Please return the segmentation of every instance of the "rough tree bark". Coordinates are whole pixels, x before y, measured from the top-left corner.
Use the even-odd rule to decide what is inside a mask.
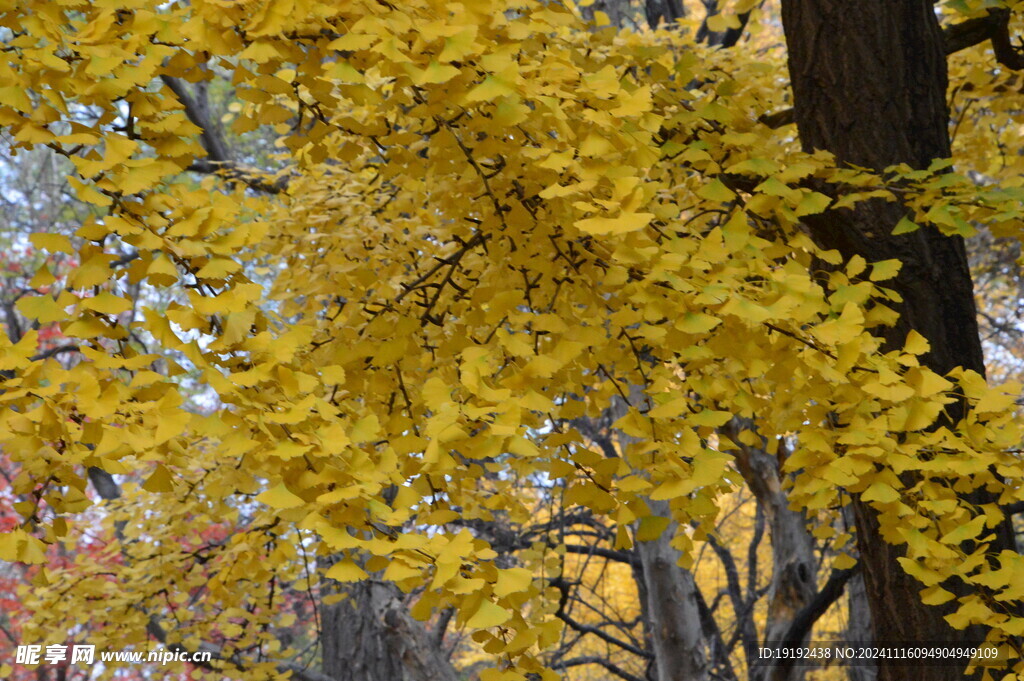
[[[845,636],[847,644],[856,647],[872,640],[870,609],[862,572],[858,573],[852,577],[847,586],[848,602],[848,610],[847,625]],[[877,667],[874,660],[864,660],[848,668],[848,681],[875,681],[878,677]]]
[[[782,17],[788,48],[796,121],[804,148],[833,151],[839,161],[877,169],[900,163],[925,168],[932,159],[950,157],[946,96],[947,74],[943,38],[931,0],[782,0]],[[931,228],[893,237],[891,231],[906,211],[900,204],[874,200],[858,204],[856,209],[830,212],[807,221],[815,238],[823,247],[838,249],[846,259],[858,254],[870,261],[898,258],[904,265],[893,286],[902,297],[899,323],[883,332],[887,346],[899,348],[911,328],[928,338],[932,349],[923,361],[940,374],[958,366],[985,373],[977,327],[971,279],[963,239],[946,237]],[[896,560],[904,551],[882,540],[875,512],[857,498],[853,504],[864,577],[876,640],[900,642],[946,642],[972,646],[984,636],[980,630],[955,631],[942,619],[951,607],[924,606],[917,595],[922,586],[903,572]],[[955,667],[893,667],[883,663],[878,670],[880,681],[937,681],[962,678],[962,670]],[[992,551],[1014,547],[1008,526],[1002,530]],[[954,423],[962,414],[962,406],[950,405]]]
[[[677,564],[682,555],[669,544],[677,524],[671,523],[657,540],[637,543],[636,550],[641,562],[646,590],[646,609],[650,621],[651,639],[656,669],[655,681],[703,681],[709,678],[711,665],[706,648],[707,638],[701,624],[698,589],[692,573]],[[671,518],[668,502],[648,500],[654,515]]]
[[[753,427],[735,417],[724,427],[724,432],[737,446],[735,454],[737,467],[767,517],[773,562],[772,579],[768,595],[769,601],[764,641],[779,642],[784,640],[797,616],[816,597],[818,564],[813,538],[807,529],[808,521],[804,512],[790,508],[788,495],[783,488],[778,459],[761,448],[748,446],[740,442],[740,433]],[[751,668],[751,678],[755,680],[768,679],[775,681],[800,681],[806,674],[807,666],[780,667],[762,666]]]
[[[459,681],[459,676],[422,624],[412,618],[396,587],[375,579],[346,585],[342,590],[348,597],[339,603],[322,606],[322,624],[323,672],[335,681]]]
[[[862,570],[858,570],[849,581],[846,588],[847,598],[847,625],[843,636],[848,645],[856,647],[865,645],[873,640],[872,621],[870,607]],[[847,668],[848,681],[876,681],[878,676],[877,666],[874,660],[868,659]],[[848,507],[843,510],[843,520],[847,528],[854,526],[855,522],[852,508]]]

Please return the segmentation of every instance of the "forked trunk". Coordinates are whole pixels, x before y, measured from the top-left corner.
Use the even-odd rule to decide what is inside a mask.
[[[412,618],[396,586],[379,581],[370,580],[346,585],[340,591],[348,595],[342,602],[322,607],[323,672],[336,681],[459,681],[459,677],[446,657],[428,634],[423,625]]]

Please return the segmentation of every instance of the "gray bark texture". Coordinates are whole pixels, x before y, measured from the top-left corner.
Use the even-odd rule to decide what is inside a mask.
[[[459,681],[459,677],[445,655],[421,623],[411,617],[398,589],[392,585],[377,581],[365,581],[346,585],[341,591],[349,596],[339,603],[323,606],[322,619],[323,673],[335,681]]]
[[[807,528],[808,519],[804,513],[790,508],[788,496],[782,486],[782,479],[778,459],[760,448],[742,444],[739,440],[739,433],[753,427],[734,417],[724,429],[724,433],[739,447],[734,453],[737,467],[767,517],[773,561],[772,577],[768,594],[769,604],[764,640],[775,642],[783,641],[797,616],[817,594],[817,575],[818,567],[813,539]],[[756,681],[767,679],[774,681],[798,681],[806,676],[806,668],[798,666],[783,668],[765,666],[752,668],[751,677]]]
[[[596,0],[593,4],[582,9],[582,15],[585,21],[590,22],[595,21],[595,13],[598,11],[604,12],[607,16],[612,26],[621,27],[625,27],[627,18],[631,15],[629,4],[621,2],[620,0]]]
[[[677,526],[671,522],[660,537],[654,541],[638,542],[636,548],[641,562],[646,590],[646,608],[649,619],[656,674],[654,681],[704,681],[708,679],[711,666],[706,648],[706,637],[701,623],[698,588],[692,573],[678,565],[681,554],[669,544]],[[663,517],[672,517],[668,503],[663,501],[647,501],[653,513]]]
[[[844,636],[847,643],[855,647],[862,646],[873,641],[873,631],[870,606],[862,572],[858,571],[849,581],[846,588],[847,598],[847,623]],[[865,660],[863,664],[848,667],[848,681],[876,681],[878,676],[877,666],[873,660]],[[853,508],[844,508],[843,519],[847,527],[854,526]]]
[[[848,618],[845,636],[848,643],[853,646],[862,646],[866,643],[872,641],[871,614],[863,576],[859,572],[850,579],[847,585],[848,605]],[[876,681],[878,674],[877,668],[873,661],[864,661],[866,663],[848,667],[848,674],[849,681]]]

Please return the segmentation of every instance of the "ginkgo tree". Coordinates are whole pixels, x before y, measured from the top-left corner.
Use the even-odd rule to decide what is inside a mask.
[[[10,485],[21,522],[0,536],[0,558],[38,565],[22,635],[48,644],[85,630],[98,646],[160,644],[214,655],[193,677],[347,679],[338,667],[314,672],[298,663],[289,628],[308,613],[290,596],[316,580],[331,608],[355,601],[385,610],[384,629],[404,641],[403,663],[431,678],[457,678],[438,653],[413,646],[432,617],[467,633],[490,660],[481,680],[560,678],[547,654],[563,638],[565,547],[545,540],[509,556],[492,528],[537,520],[537,486],[610,529],[610,551],[634,549],[644,562],[657,679],[706,678],[709,669],[675,596],[699,548],[712,541],[723,501],[746,483],[773,512],[773,534],[812,519],[837,546],[857,546],[833,562],[839,572],[859,563],[878,640],[996,648],[1000,667],[1019,669],[1021,558],[1007,516],[1022,506],[1018,385],[987,385],[963,240],[979,228],[1017,239],[1024,195],[1014,161],[961,169],[950,145],[947,59],[964,59],[958,71],[986,112],[959,118],[973,145],[1017,140],[1011,91],[1023,58],[1010,39],[1013,3],[950,1],[937,12],[932,2],[783,0],[780,14],[787,47],[758,58],[672,30],[619,31],[600,10],[588,26],[575,6],[534,0],[316,2],[312,0],[19,2],[1,6],[0,119],[16,153],[42,146],[70,162],[69,184],[90,210],[73,232],[32,234],[31,245],[48,255],[15,305],[28,330],[3,342],[0,445],[17,472]],[[105,550],[66,564],[46,563],[50,547],[86,546],[96,528],[79,518],[98,497]],[[714,33],[772,22],[770,6],[741,0],[707,21]],[[224,140],[256,131],[273,137],[273,159],[259,168]],[[963,665],[878,668],[882,679],[962,678]],[[206,89],[227,82],[239,103],[223,120],[214,115]],[[41,353],[39,328],[57,324],[65,346]],[[211,397],[204,405],[190,399],[198,383]]]

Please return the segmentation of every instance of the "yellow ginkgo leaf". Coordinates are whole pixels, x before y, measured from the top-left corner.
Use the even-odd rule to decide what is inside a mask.
[[[255,500],[276,509],[282,509],[293,508],[305,504],[304,500],[289,490],[283,482],[276,486],[257,495]]]
[[[500,606],[485,598],[481,603],[479,608],[473,616],[466,622],[466,626],[472,629],[484,629],[501,625],[508,621],[511,617],[511,613]]]

